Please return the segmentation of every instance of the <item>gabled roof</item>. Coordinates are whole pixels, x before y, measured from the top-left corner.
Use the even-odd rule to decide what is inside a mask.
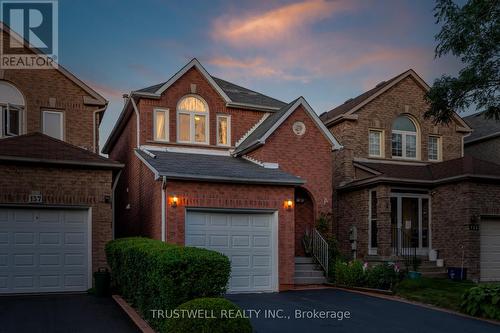
[[[35,163],[71,165],[85,167],[118,168],[124,167],[119,163],[89,151],[43,134],[35,132],[29,134],[1,139],[0,142],[0,161]]]
[[[500,181],[500,165],[468,156],[438,163],[424,164],[419,165],[411,164],[404,164],[385,162],[379,162],[355,161],[354,166],[373,173],[374,176],[354,181],[342,186],[342,189],[362,187],[378,183],[411,184],[430,186],[467,179],[483,179]]]
[[[338,121],[345,119],[349,119],[349,116],[353,114],[364,106],[369,103],[382,94],[387,91],[407,77],[411,77],[426,91],[430,89],[429,85],[412,69],[406,71],[386,81],[381,82],[371,89],[354,98],[348,100],[342,104],[331,110],[321,114],[320,119],[328,126]],[[455,121],[466,131],[471,130],[459,115],[455,113],[454,116]]]
[[[58,63],[57,68],[53,69],[60,72],[64,76],[74,83],[90,95],[93,99],[84,98],[84,104],[91,105],[103,106],[107,105],[108,101],[102,96],[97,92],[78,78],[73,74]],[[0,33],[3,31],[18,41],[21,45],[29,45],[30,50],[37,54],[42,54],[44,53],[32,46],[24,39],[11,29],[4,23],[0,20]]]
[[[227,81],[211,76],[196,58],[194,58],[167,81],[134,91],[131,93],[144,97],[155,97],[159,98],[161,94],[180,78],[188,71],[192,68],[196,68],[219,94],[228,105],[239,107],[237,106],[260,109],[269,111],[273,111],[277,110],[286,104],[286,103]]]
[[[136,149],[135,152],[139,159],[149,167],[155,174],[156,178],[163,177],[174,180],[189,180],[219,182],[244,183],[283,185],[292,185],[292,186],[304,184],[305,181],[300,178],[285,172],[279,169],[266,168],[255,163],[239,158],[227,156],[169,152],[165,151],[156,151],[146,152],[140,149]]]
[[[474,131],[468,136],[464,137],[464,143],[468,144],[500,136],[500,121],[493,118],[489,119],[484,117],[484,112],[480,112],[463,118]]]
[[[332,145],[332,149],[339,149],[342,147],[340,144],[328,129],[324,125],[314,111],[303,97],[300,97],[284,106],[278,111],[272,114],[268,117],[252,132],[235,148],[234,155],[239,156],[243,155],[255,149],[264,144],[267,138],[292,114],[299,106],[303,106],[303,107],[317,125],[324,135]]]

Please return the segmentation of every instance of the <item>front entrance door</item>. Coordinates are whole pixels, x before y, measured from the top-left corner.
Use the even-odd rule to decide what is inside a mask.
[[[425,195],[403,194],[394,194],[391,198],[391,226],[392,228],[391,243],[394,255],[410,254],[412,249],[416,249],[417,255],[427,255],[430,244],[430,229],[429,206],[429,198]]]

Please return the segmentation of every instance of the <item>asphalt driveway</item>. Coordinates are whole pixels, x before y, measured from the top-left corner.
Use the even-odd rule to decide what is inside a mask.
[[[248,294],[228,295],[227,298],[231,300],[247,311],[247,315],[253,315],[252,322],[255,332],[260,333],[285,332],[289,333],[320,332],[402,332],[406,333],[417,332],[431,333],[435,332],[466,333],[464,332],[477,333],[500,332],[500,326],[481,321],[418,306],[334,289],[324,289],[321,290],[294,291],[270,294]],[[321,319],[319,311],[331,311],[322,313],[330,319]],[[247,310],[261,310],[257,319],[256,312]],[[264,310],[274,310],[269,312],[266,319]],[[296,310],[300,315],[296,319]],[[273,315],[280,318],[268,318]],[[348,319],[345,311],[349,312]],[[338,319],[343,315],[343,320]]]
[[[75,295],[54,295],[32,296],[0,296],[0,333],[15,332],[90,332],[94,333],[101,332],[140,332],[137,328],[114,301],[111,297],[101,298],[85,294]]]

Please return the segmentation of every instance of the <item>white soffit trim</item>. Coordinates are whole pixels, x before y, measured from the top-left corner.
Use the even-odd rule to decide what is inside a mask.
[[[149,151],[150,153],[155,151],[166,152],[178,153],[199,154],[205,155],[226,156],[231,156],[229,150],[225,150],[205,149],[201,148],[181,147],[170,147],[172,146],[167,147],[163,146],[147,145],[143,145],[139,148],[144,151]]]
[[[154,93],[160,95],[188,71],[194,67],[198,69],[206,79],[218,93],[222,96],[226,103],[232,103],[231,99],[227,95],[217,84],[210,75],[196,58],[194,58],[180,70],[165,83]]]
[[[326,127],[322,121],[320,120],[318,116],[304,98],[305,97],[300,97],[276,123],[263,135],[259,141],[265,144],[265,140],[286,120],[301,104],[319,128],[323,133],[325,137],[329,140],[332,145],[332,150],[338,150],[343,148],[343,147]]]

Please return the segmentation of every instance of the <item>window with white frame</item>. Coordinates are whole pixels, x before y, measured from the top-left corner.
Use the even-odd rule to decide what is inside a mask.
[[[209,142],[209,113],[208,106],[204,100],[197,96],[189,95],[182,98],[177,105],[177,141],[181,143],[208,144]]]
[[[417,127],[413,121],[409,117],[405,116],[399,116],[394,122],[392,128],[392,156],[398,158],[413,159],[417,159],[418,140],[418,136]]]
[[[383,131],[379,130],[369,130],[369,156],[372,157],[383,157]]]
[[[43,133],[47,135],[60,140],[64,140],[64,116],[63,112],[55,111],[42,111],[42,121]]]
[[[440,161],[441,159],[441,155],[440,157],[441,151],[441,138],[437,136],[429,136],[428,141],[428,159],[432,161]]]
[[[24,97],[18,89],[8,82],[0,80],[0,137],[5,137],[21,135],[24,131],[24,120],[25,116],[24,107]]]
[[[231,141],[230,137],[231,135],[231,131],[230,129],[231,123],[230,121],[231,119],[229,115],[217,115],[217,145],[224,146],[229,146],[231,145]]]
[[[165,142],[169,141],[169,109],[154,109],[154,115],[153,119],[154,123],[153,133],[155,141],[161,141]]]

